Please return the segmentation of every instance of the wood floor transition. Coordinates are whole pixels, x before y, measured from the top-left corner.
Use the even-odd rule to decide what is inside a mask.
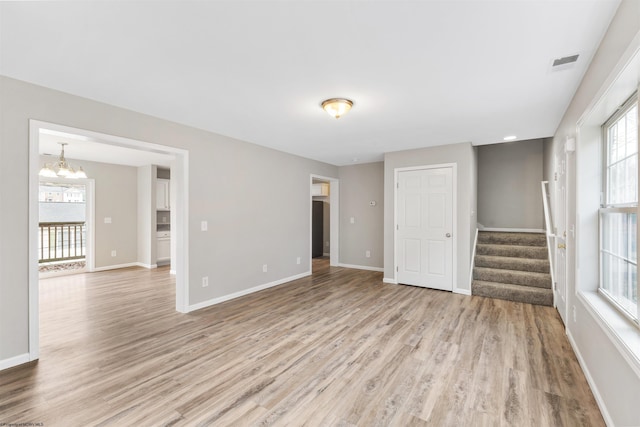
[[[604,426],[604,422],[554,308],[381,283],[382,273],[329,267],[326,260],[317,260],[312,276],[185,315],[175,312],[175,284],[166,267],[151,271],[135,268],[41,280],[41,361],[0,372],[0,423],[41,423],[45,426],[277,425],[404,426]]]

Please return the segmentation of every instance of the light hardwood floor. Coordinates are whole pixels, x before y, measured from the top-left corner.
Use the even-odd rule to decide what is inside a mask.
[[[46,426],[275,425],[405,426],[414,425],[451,426],[600,426],[605,425],[566,337],[556,311],[551,308],[381,283],[381,273],[329,267],[325,261],[315,261],[315,275],[186,315],[174,311],[174,283],[166,268],[149,271],[138,268],[41,280],[41,361],[0,372],[0,423],[42,423]]]

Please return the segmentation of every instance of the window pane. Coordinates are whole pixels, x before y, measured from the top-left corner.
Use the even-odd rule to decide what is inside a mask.
[[[602,226],[601,257],[602,279],[601,288],[633,317],[637,317],[637,268],[634,264],[637,256],[637,215],[628,213],[612,213],[604,212],[602,215],[601,228]]]
[[[606,205],[612,205],[632,204],[638,202],[638,170],[637,166],[638,160],[638,106],[635,104],[607,128],[607,142],[606,177],[607,181],[606,190]]]

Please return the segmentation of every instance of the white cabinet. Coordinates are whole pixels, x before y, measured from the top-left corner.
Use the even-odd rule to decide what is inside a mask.
[[[166,179],[162,179],[158,178],[156,184],[156,210],[170,210],[170,180]]]
[[[170,249],[170,243],[171,241],[170,236],[170,232],[167,231],[163,232],[157,232],[157,250],[156,257],[158,262],[170,260],[171,256]]]
[[[327,183],[318,183],[312,185],[312,193],[311,191],[312,196],[329,196],[329,190],[330,192],[329,184]]]

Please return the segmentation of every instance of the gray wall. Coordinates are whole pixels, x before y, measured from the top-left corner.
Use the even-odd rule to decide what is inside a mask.
[[[155,231],[156,229],[156,191],[155,184],[156,166],[152,165],[138,167],[137,174],[138,208],[137,217],[138,224],[137,241],[137,255],[138,261],[148,267],[156,264],[156,244],[157,240]]]
[[[189,150],[189,278],[188,304],[195,304],[310,271],[309,174],[337,177],[336,167],[94,101],[0,76],[0,155],[0,199],[3,205],[0,230],[0,361],[28,353],[28,242],[29,190],[28,185],[29,119],[34,119]],[[203,289],[200,285],[202,276],[209,276],[209,287]],[[209,231],[200,231],[201,220],[208,220]],[[121,213],[106,207],[112,217],[119,218]],[[269,264],[268,273],[262,273],[262,264]],[[137,177],[133,176],[132,187],[137,189]],[[301,257],[302,265],[296,265],[296,257]]]
[[[510,228],[543,229],[543,209],[541,191],[541,184],[543,173],[543,139],[478,146],[478,222],[486,227],[495,228]]]
[[[330,202],[327,200],[323,200],[323,254],[330,254],[330,228],[331,224],[330,217]]]
[[[382,268],[384,263],[384,240],[383,236],[384,222],[384,164],[380,162],[345,166],[339,168],[340,186],[340,263],[344,264],[378,268]],[[376,201],[376,206],[370,206],[369,201]],[[370,259],[365,256],[366,250],[370,251]],[[352,216],[355,220],[354,225],[349,221]]]
[[[623,426],[640,426],[640,412],[637,405],[640,394],[640,377],[607,334],[592,309],[587,306],[581,292],[589,291],[587,282],[597,282],[597,267],[599,262],[597,252],[597,216],[599,184],[598,176],[594,181],[595,186],[580,180],[599,171],[599,127],[595,130],[596,146],[592,147],[588,138],[578,138],[576,153],[568,155],[568,227],[577,226],[577,233],[574,239],[569,231],[567,243],[567,291],[569,314],[566,326],[568,335],[573,341],[575,348],[582,358],[581,365],[588,374],[591,384],[609,416],[612,425]],[[555,134],[552,142],[545,149],[545,179],[552,182],[556,166],[554,160],[554,155],[563,155],[563,144],[567,137],[576,137],[577,122],[601,96],[618,71],[617,66],[631,42],[640,37],[640,2],[633,0],[623,0]],[[587,212],[577,212],[576,187],[581,191],[580,205],[584,207],[587,199],[594,200],[592,211]],[[576,157],[588,158],[593,150],[592,162],[579,165],[579,179],[576,173]],[[592,225],[588,233],[584,232],[588,223]],[[594,274],[584,274],[590,270]],[[575,250],[579,243],[580,251]],[[581,256],[579,264],[576,257]],[[575,308],[575,320],[572,314]]]
[[[477,222],[477,208],[475,204],[477,188],[476,175],[476,158],[474,149],[469,142],[451,145],[439,146],[421,149],[396,152],[385,154],[384,175],[384,252],[384,277],[389,280],[394,278],[394,169],[406,167],[443,164],[448,163],[457,163],[457,217],[456,221],[457,233],[454,237],[457,245],[457,251],[454,255],[457,263],[456,275],[457,279],[454,285],[454,291],[465,292],[470,292],[469,276],[471,261],[471,253],[475,227]]]
[[[137,168],[133,167],[80,160],[66,157],[73,166],[82,166],[89,178],[95,181],[95,225],[95,250],[94,259],[96,268],[138,262],[137,245]],[[40,167],[47,163],[51,163],[51,156],[40,156]],[[107,225],[104,221],[104,217],[110,217],[112,222]],[[116,250],[116,257],[111,256],[111,250]]]

